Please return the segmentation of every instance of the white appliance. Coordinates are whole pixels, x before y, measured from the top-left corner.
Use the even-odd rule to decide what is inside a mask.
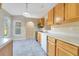
[[[41,42],[41,46],[46,53],[47,53],[47,34],[43,32],[42,33]]]

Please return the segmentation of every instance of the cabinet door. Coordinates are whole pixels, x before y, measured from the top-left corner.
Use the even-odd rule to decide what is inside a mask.
[[[0,49],[0,56],[12,56],[13,54],[13,42],[8,43],[6,46],[5,46]]]
[[[52,42],[48,41],[48,56],[55,56],[55,46]]]
[[[43,27],[45,24],[45,18],[41,18],[41,23]]]
[[[65,3],[61,3],[57,5],[56,5],[54,9],[54,24],[62,24],[64,21],[64,12],[65,14],[64,10],[65,11],[64,7],[65,9],[64,4]]]
[[[48,18],[47,25],[52,26],[53,24],[53,7],[50,11],[49,9],[48,16]]]
[[[56,45],[55,40],[53,37],[48,36],[48,42],[47,47],[48,45],[47,49],[48,47],[47,51],[48,49],[48,56],[55,56],[56,49],[54,48],[56,48],[55,43]]]
[[[44,26],[45,22],[45,18],[41,18],[40,21],[41,25],[40,23],[40,26]]]
[[[78,19],[75,19],[79,17],[79,4],[75,3],[66,3],[65,6],[65,22],[70,22],[79,21]]]
[[[41,33],[39,31],[37,34],[37,39],[39,44],[41,44]]]
[[[4,55],[7,56],[12,56],[13,54],[13,42],[11,42],[5,46],[4,51]]]
[[[63,56],[72,56],[73,55],[74,56],[78,56],[79,54],[79,53],[78,53],[79,51],[78,48],[79,50],[78,46],[76,46],[72,44],[59,40],[55,41],[57,42],[56,47],[56,55]]]
[[[60,47],[57,47],[56,50],[56,56],[75,56],[64,49]]]
[[[3,48],[0,48],[0,56],[4,56],[4,52],[3,54],[4,51]]]

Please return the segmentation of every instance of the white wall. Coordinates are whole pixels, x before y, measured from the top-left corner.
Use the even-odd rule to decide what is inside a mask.
[[[26,35],[25,30],[25,18],[24,18],[20,16],[13,16],[13,31],[12,29],[13,33],[13,39],[16,40],[26,39],[25,33]],[[15,23],[17,22],[21,22],[21,34],[17,35],[16,33],[15,35]]]
[[[29,29],[28,30],[26,24],[31,21],[32,22],[33,22],[35,26],[35,30],[37,27],[36,26],[38,22],[38,20],[36,19],[26,18],[22,16],[13,16],[13,36],[14,40],[23,40],[28,39],[29,34],[27,32]],[[15,32],[15,22],[17,21],[22,23],[21,32],[23,32],[19,35],[16,35]],[[30,34],[32,31],[29,31]],[[32,35],[29,36],[32,37]]]

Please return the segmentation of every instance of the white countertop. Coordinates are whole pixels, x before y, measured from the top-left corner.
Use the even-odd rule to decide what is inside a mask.
[[[79,37],[69,36],[57,34],[52,33],[48,33],[48,36],[51,36],[57,39],[67,42],[71,44],[73,44],[77,46],[79,46]]]
[[[46,33],[46,35],[54,37],[56,39],[61,40],[74,45],[79,46],[79,36],[78,38],[75,34],[75,36],[63,35],[50,32],[43,32],[41,33]]]
[[[0,38],[0,48],[1,48],[8,44],[8,43],[12,41],[10,38]]]

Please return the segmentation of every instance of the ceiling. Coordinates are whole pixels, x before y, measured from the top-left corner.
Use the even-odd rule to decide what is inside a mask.
[[[47,15],[47,13],[50,8],[55,6],[57,4],[53,3],[3,3],[2,6],[2,8],[9,12],[10,14],[15,15],[24,15],[26,17],[30,17],[33,18],[31,17],[38,18],[44,16],[46,13]]]

